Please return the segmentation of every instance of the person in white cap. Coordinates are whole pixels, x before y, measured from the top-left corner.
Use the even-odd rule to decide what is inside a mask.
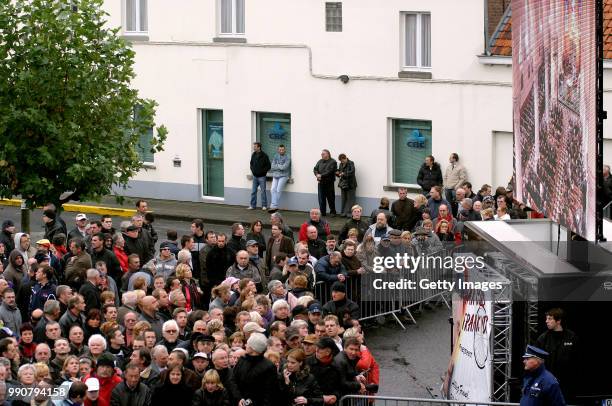
[[[92,405],[96,405],[99,397],[99,392],[100,386],[98,378],[90,378],[85,381],[87,388],[86,398],[90,402],[86,402]]]
[[[83,239],[87,237],[87,227],[88,219],[86,215],[82,213],[76,214],[75,223],[76,226],[68,233],[68,241],[74,238],[79,238]]]
[[[254,405],[267,405],[276,403],[274,398],[279,392],[276,366],[269,360],[263,357],[263,353],[267,350],[267,339],[263,334],[254,332],[247,341],[246,350],[246,354],[239,359],[233,371],[233,381],[236,385],[238,391],[239,399],[238,406],[246,406],[248,399]]]

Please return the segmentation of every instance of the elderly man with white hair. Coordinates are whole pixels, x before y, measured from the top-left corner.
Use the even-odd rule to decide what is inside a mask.
[[[167,349],[164,345],[158,344],[151,350],[151,355],[152,361],[151,365],[152,369],[159,373],[162,370],[166,368],[168,359],[169,353]]]
[[[268,283],[269,299],[272,304],[281,299],[286,301],[290,307],[291,311],[297,304],[297,299],[292,293],[285,289],[284,285],[281,281],[277,280],[273,280]]]
[[[178,346],[184,344],[184,341],[179,339],[179,328],[177,322],[174,320],[169,320],[164,322],[162,326],[162,335],[163,337],[158,344],[164,345],[169,352],[171,352]]]

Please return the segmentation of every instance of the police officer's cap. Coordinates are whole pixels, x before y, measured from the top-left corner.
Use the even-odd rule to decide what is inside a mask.
[[[539,358],[543,360],[547,358],[549,354],[549,353],[545,351],[544,350],[532,345],[527,345],[527,347],[525,353],[522,357],[523,358],[530,358],[534,357]]]

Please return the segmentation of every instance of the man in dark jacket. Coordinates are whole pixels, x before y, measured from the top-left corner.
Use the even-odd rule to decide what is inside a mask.
[[[93,269],[88,269],[86,274],[87,278],[86,282],[82,285],[78,293],[83,296],[85,302],[86,308],[86,312],[92,309],[101,309],[100,292],[98,286],[100,282],[99,270]]]
[[[319,259],[327,254],[326,242],[319,238],[318,232],[315,226],[308,226],[306,230],[307,237],[306,241],[308,250],[310,254],[318,260]]]
[[[42,218],[44,223],[45,231],[44,238],[52,241],[54,236],[59,233],[64,232],[62,226],[56,219],[56,213],[51,210],[44,210]]]
[[[206,269],[209,282],[212,287],[219,285],[225,278],[226,271],[233,263],[235,261],[226,245],[226,235],[221,233],[217,235],[217,241],[216,246],[211,249],[206,256]]]
[[[334,359],[333,364],[339,372],[340,380],[339,390],[340,392],[340,397],[347,395],[365,393],[365,388],[366,380],[365,376],[358,374],[356,370],[356,365],[359,360],[360,346],[359,341],[354,337],[349,337],[344,342],[344,351],[338,353]]]
[[[137,365],[130,363],[125,369],[123,377],[125,379],[113,389],[110,402],[111,406],[147,406],[151,404],[151,390],[144,384],[140,382],[140,370]]]
[[[5,220],[2,224],[2,228],[0,234],[0,243],[4,244],[5,248],[5,252],[7,255],[12,252],[15,248],[13,236],[15,232],[15,223],[11,220]]]
[[[546,312],[546,323],[547,331],[538,337],[537,342],[538,347],[549,353],[549,355],[546,359],[546,367],[558,380],[565,398],[569,400],[573,397],[575,392],[574,385],[577,377],[576,372],[580,370],[578,363],[578,338],[574,332],[562,326],[565,317],[563,310],[559,308],[554,308]]]
[[[43,309],[44,303],[49,299],[55,299],[56,286],[50,282],[53,277],[53,271],[51,267],[47,265],[40,265],[37,270],[35,276],[37,283],[32,288],[32,292],[29,309],[30,313],[36,309]]]
[[[324,316],[330,314],[336,315],[341,322],[348,319],[353,320],[358,320],[360,312],[359,305],[346,297],[346,286],[340,282],[335,282],[332,286],[331,291],[332,299],[323,306],[323,312]]]
[[[427,195],[433,186],[443,185],[443,177],[439,163],[436,163],[433,156],[430,155],[425,158],[425,162],[421,167],[418,174],[417,179],[417,183],[421,186],[424,195]]]
[[[257,207],[257,189],[260,188],[261,196],[262,209],[267,210],[266,179],[266,175],[271,168],[271,163],[267,154],[261,150],[261,143],[256,141],[253,145],[253,151],[250,162],[250,169],[253,175],[251,198],[249,209],[253,209]]]
[[[314,269],[316,274],[316,280],[326,282],[330,286],[337,281],[343,282],[346,280],[347,272],[341,261],[343,256],[338,252],[333,252],[328,255],[321,258],[317,262]]]
[[[334,358],[339,352],[338,348],[332,339],[328,337],[321,337],[317,343],[317,347],[315,356],[306,358],[306,363],[312,373],[317,380],[318,385],[323,393],[323,398],[326,405],[332,405],[340,399],[340,377],[339,372],[336,368],[333,363]]]
[[[418,220],[420,220],[418,216],[418,211],[414,207],[414,201],[407,197],[407,188],[398,188],[398,200],[394,201],[391,207],[391,212],[395,219],[393,227],[400,230],[412,230],[415,226]]]
[[[145,264],[152,259],[154,254],[151,250],[150,244],[144,233],[139,233],[139,228],[135,225],[131,225],[126,228],[126,232],[123,235],[125,242],[124,250],[127,255],[133,254],[137,254],[141,260],[141,264]],[[147,234],[146,230],[144,230]]]
[[[339,234],[339,241],[342,242],[348,237],[348,232],[353,228],[357,230],[358,234],[357,238],[358,242],[362,242],[364,236],[370,224],[366,217],[362,216],[363,208],[357,205],[352,208],[351,213],[351,218],[346,221]]]
[[[99,261],[105,262],[108,275],[112,277],[117,283],[121,282],[122,271],[118,260],[114,253],[104,247],[104,236],[101,232],[91,237],[91,250],[90,254],[92,262],[95,265]]]
[[[229,251],[233,258],[238,252],[242,250],[246,250],[246,242],[244,238],[245,231],[244,226],[240,223],[234,223],[231,228],[232,234],[230,239],[226,244]]]
[[[262,356],[267,348],[267,339],[262,333],[252,333],[247,342],[246,349],[246,355],[240,358],[233,371],[233,381],[238,390],[239,398],[239,404],[243,405],[245,400],[250,399],[253,405],[260,406],[270,406],[276,404],[275,398],[280,390],[278,386],[276,366],[270,361]]]
[[[332,157],[328,149],[323,149],[321,155],[321,159],[316,164],[313,171],[318,183],[318,197],[320,210],[322,216],[326,216],[327,210],[326,202],[329,204],[330,214],[332,217],[336,215],[335,201],[335,188],[334,190],[335,177],[337,170],[337,163]]]

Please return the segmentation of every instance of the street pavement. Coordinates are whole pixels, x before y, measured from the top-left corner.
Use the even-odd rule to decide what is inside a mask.
[[[450,329],[448,322],[450,311],[444,306],[428,310],[424,310],[420,316],[416,316],[417,324],[404,323],[407,329],[403,330],[392,318],[388,318],[385,324],[381,326],[375,323],[366,329],[366,343],[379,364],[381,373],[379,395],[430,398],[438,395],[441,382],[441,376],[446,370],[450,355],[449,351]],[[158,233],[160,242],[164,240],[169,229],[177,230],[179,237],[190,232],[191,221],[160,218],[155,221],[154,226]],[[43,236],[42,210],[33,210],[30,223],[34,242]],[[18,207],[0,206],[0,220],[12,219],[19,230],[20,218],[20,211]],[[207,222],[204,229],[231,234],[231,227],[226,224],[214,224]],[[61,215],[70,230],[74,225],[74,213],[66,212]],[[116,229],[127,218],[113,217],[113,225]],[[88,214],[88,218],[99,219],[98,215]],[[264,234],[268,235],[270,230],[265,230]]]

